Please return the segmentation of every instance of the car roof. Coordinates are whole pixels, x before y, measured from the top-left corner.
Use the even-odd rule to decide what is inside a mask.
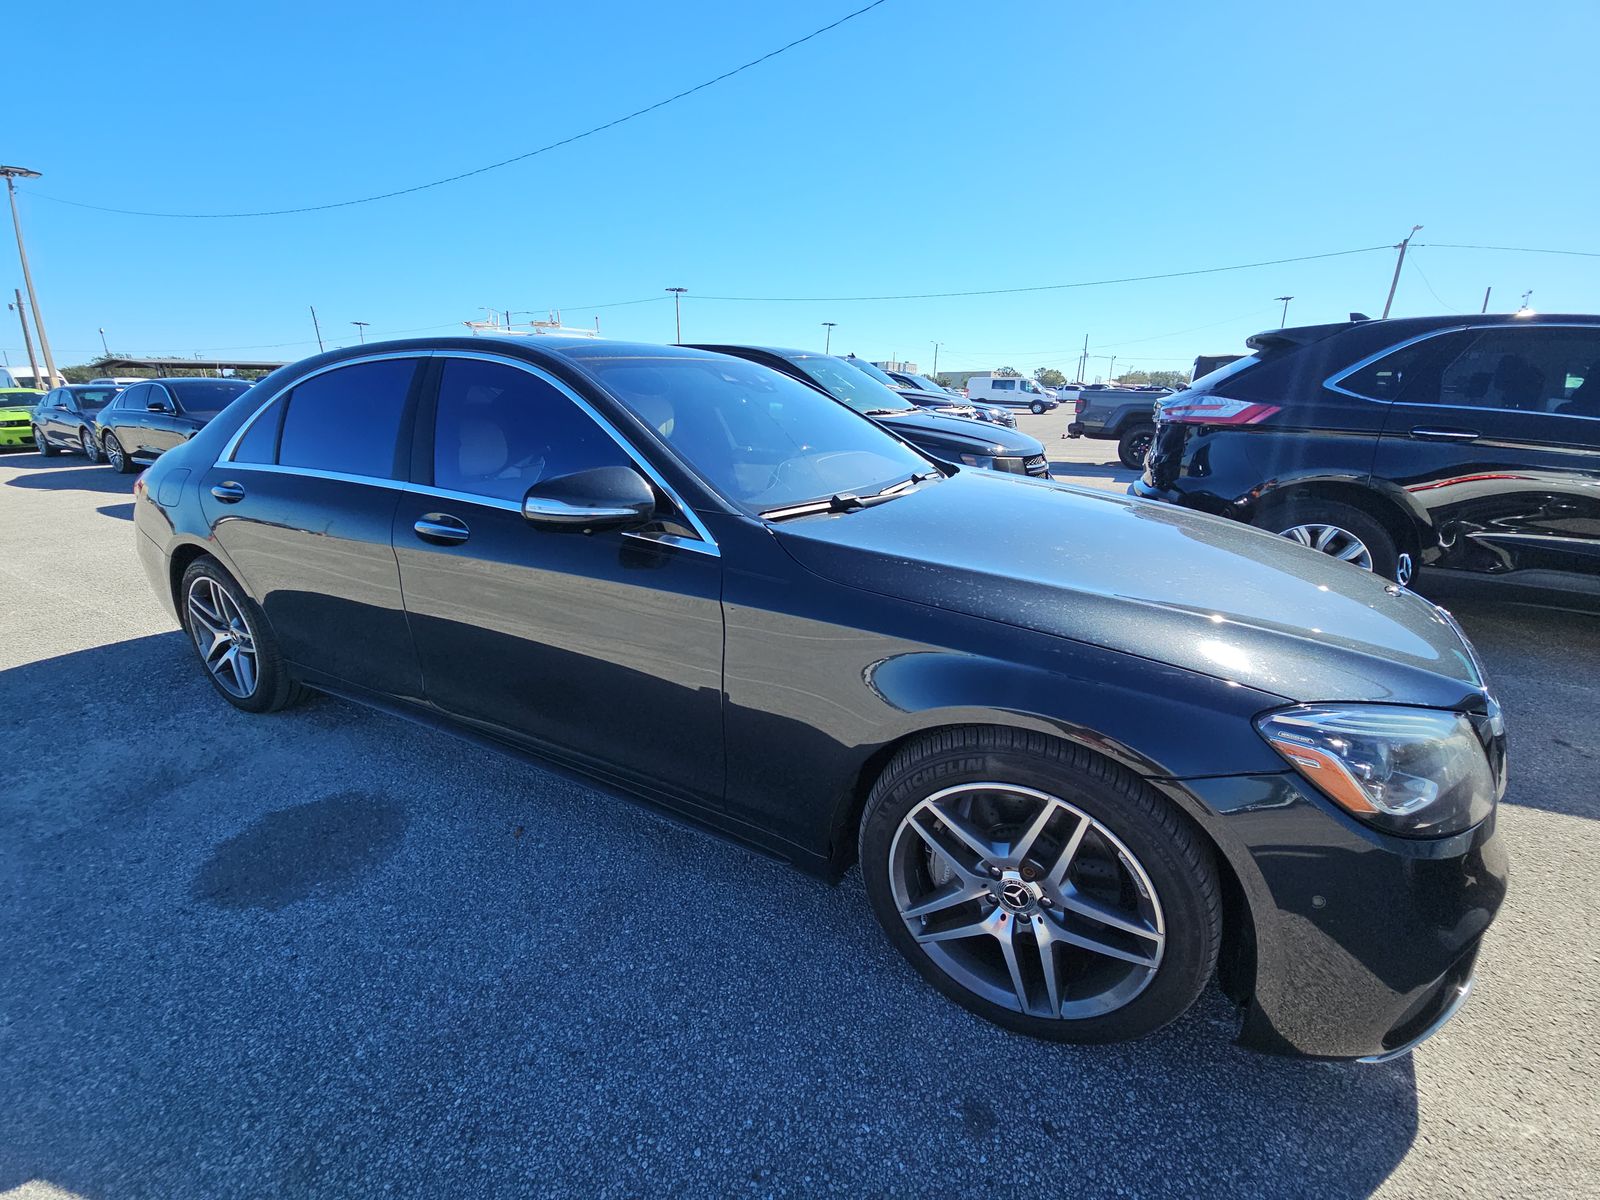
[[[1267,330],[1246,338],[1246,345],[1254,350],[1295,345],[1307,345],[1327,338],[1358,331],[1368,335],[1383,330],[1381,336],[1398,339],[1447,328],[1561,324],[1600,325],[1600,315],[1591,314],[1519,313],[1496,313],[1492,314],[1457,314],[1380,319],[1369,319]]]

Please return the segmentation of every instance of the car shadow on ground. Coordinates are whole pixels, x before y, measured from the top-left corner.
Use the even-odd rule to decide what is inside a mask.
[[[4,460],[5,466],[28,472],[7,480],[8,486],[25,489],[54,491],[75,490],[127,495],[131,492],[133,475],[122,475],[103,464],[93,464],[81,456],[63,454],[49,459],[35,453]]]
[[[15,755],[0,816],[0,1039],[0,1192],[37,1179],[85,1196],[380,1195],[400,1181],[415,1194],[966,1194],[1005,1191],[1093,1194],[1367,1196],[1407,1154],[1419,1122],[1411,1060],[1371,1067],[1259,1057],[1232,1046],[1233,1010],[1213,989],[1175,1026],[1135,1045],[1072,1048],[1003,1033],[948,1003],[920,981],[873,926],[856,872],[837,888],[482,747],[328,698],[273,717],[239,714],[213,694],[181,635],[171,632],[0,671],[0,693],[20,747],[75,729],[78,743],[53,759]],[[161,697],[130,710],[128,695]]]

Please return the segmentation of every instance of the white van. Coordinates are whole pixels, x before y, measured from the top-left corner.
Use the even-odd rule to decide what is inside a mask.
[[[1058,402],[1053,393],[1026,378],[995,376],[991,374],[971,376],[967,382],[967,395],[970,400],[1012,407],[1026,407],[1036,414],[1043,413],[1057,407]]]

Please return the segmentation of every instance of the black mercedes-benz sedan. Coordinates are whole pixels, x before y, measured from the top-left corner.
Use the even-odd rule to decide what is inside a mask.
[[[123,390],[116,384],[82,384],[57,387],[40,399],[34,409],[32,418],[35,444],[41,454],[49,458],[63,449],[80,451],[93,461],[99,461],[100,449],[95,427],[96,416]]]
[[[934,460],[813,387],[756,363],[695,349],[541,337],[521,340],[436,338],[345,348],[278,370],[135,483],[136,545],[152,586],[178,617],[216,693],[247,712],[283,709],[307,687],[354,699],[541,760],[829,877],[859,862],[871,906],[891,942],[932,986],[986,1019],[1033,1036],[1084,1042],[1138,1037],[1180,1017],[1214,976],[1242,1009],[1241,1041],[1266,1051],[1349,1058],[1400,1054],[1444,1023],[1468,994],[1481,939],[1503,898],[1507,868],[1494,823],[1505,767],[1502,717],[1472,650],[1447,614],[1405,589],[1274,536],[1182,509]]]
[[[252,385],[246,381],[214,378],[173,378],[152,380],[130,386],[95,414],[96,435],[107,462],[118,472],[129,473],[192,437],[229,404]]]
[[[807,351],[736,345],[703,345],[696,348],[732,355],[772,368],[821,390],[837,400],[882,423],[894,433],[945,462],[1048,478],[1048,462],[1041,442],[1017,430],[964,417],[950,416],[923,408],[843,359]]]

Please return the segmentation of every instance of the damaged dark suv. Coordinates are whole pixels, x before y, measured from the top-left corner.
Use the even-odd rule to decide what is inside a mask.
[[[1600,317],[1515,314],[1351,322],[1271,331],[1247,339],[1253,354],[1229,364],[1157,404],[1157,435],[1133,495],[1234,517],[1408,585],[1420,570],[1467,573],[1533,588],[1600,595]]]

